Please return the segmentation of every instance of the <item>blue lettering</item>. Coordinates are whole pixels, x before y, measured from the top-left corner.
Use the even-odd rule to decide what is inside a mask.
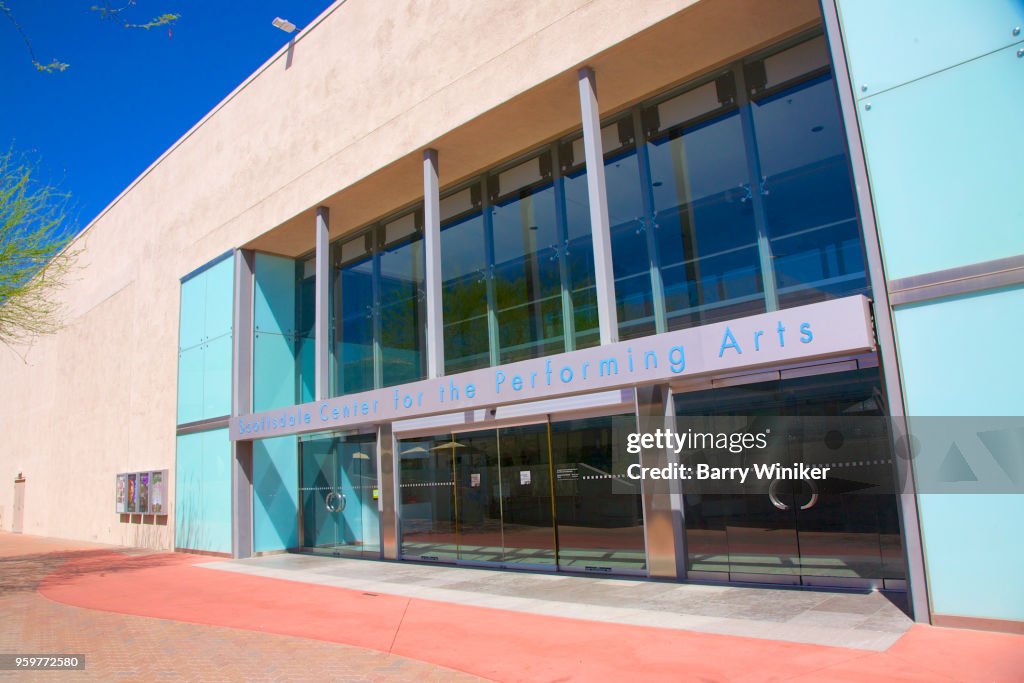
[[[786,330],[781,321],[778,324],[777,329],[779,337],[779,341],[780,347],[784,347],[785,344],[784,339],[784,333]]]
[[[573,378],[573,369],[569,366],[564,366],[560,371],[559,375],[562,382],[567,383],[571,382]],[[568,376],[565,374],[568,373]]]
[[[813,334],[811,330],[811,325],[807,322],[803,322],[800,327],[801,337],[801,343],[810,343],[813,339]]]
[[[599,375],[603,377],[606,373],[610,375],[613,374],[617,375],[619,369],[617,359],[613,358],[608,358],[600,361],[599,364]]]
[[[465,394],[468,399],[473,399],[475,396],[475,385],[471,383],[466,385],[465,390]],[[418,396],[420,396],[420,401],[419,405],[422,405],[422,393]]]
[[[760,351],[760,338],[765,332],[761,330],[755,331],[754,337],[755,351]]]
[[[679,373],[683,371],[686,365],[685,360],[684,346],[674,346],[669,351],[668,355],[670,363],[670,368],[673,373]]]
[[[658,366],[657,354],[653,351],[647,351],[644,355],[644,359],[645,369],[657,368]]]
[[[499,370],[500,371],[496,371],[495,378],[495,393],[500,393],[500,386],[506,381],[506,377],[505,373]]]
[[[511,383],[513,391],[520,391],[523,387],[523,381],[521,375],[515,375],[512,379]]]
[[[738,354],[742,354],[742,351],[739,345],[729,327],[727,326],[723,339],[719,354],[719,358],[723,357],[726,349],[731,348],[735,350]]]
[[[328,421],[328,405],[324,402],[320,407],[320,419],[325,422]]]

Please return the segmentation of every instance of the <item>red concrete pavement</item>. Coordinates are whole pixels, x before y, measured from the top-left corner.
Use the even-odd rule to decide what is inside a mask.
[[[641,677],[645,680],[723,680],[736,681],[785,680],[1024,681],[1024,636],[915,626],[885,653],[562,618],[401,597],[252,576],[197,567],[210,558],[168,553],[139,556],[100,552],[64,563],[41,583],[39,591],[50,600],[86,608],[301,637],[364,647],[437,664],[499,681],[620,680]]]

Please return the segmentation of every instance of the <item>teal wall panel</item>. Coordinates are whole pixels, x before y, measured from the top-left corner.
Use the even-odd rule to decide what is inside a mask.
[[[205,335],[208,340],[231,332],[233,323],[234,279],[233,259],[226,258],[205,271],[201,275],[206,281],[205,308]]]
[[[231,413],[231,385],[234,263],[232,258],[225,257],[183,281],[181,285],[181,308],[179,316],[178,424],[223,416]]]
[[[230,474],[231,448],[227,429],[177,436],[177,453],[175,475],[175,547],[196,550],[231,553],[231,478]]]
[[[293,405],[299,402],[298,381],[299,366],[295,333],[296,329],[296,300],[297,266],[293,259],[258,253],[255,259],[254,299],[253,386],[253,406],[258,411]]]
[[[897,309],[895,316],[908,413],[917,416],[1024,416],[1024,355],[1015,350],[1024,335],[1024,286],[940,300]],[[920,496],[920,515],[933,609],[936,613],[1024,621],[1024,585],[1019,580],[1019,567],[1024,566],[1024,496],[1012,494],[931,494]]]
[[[232,335],[223,335],[204,344],[203,354],[204,358],[203,373],[203,394],[202,413],[204,418],[214,417],[231,414]]]
[[[857,96],[864,97],[956,65],[1024,40],[1024,35],[1013,36],[1012,28],[1024,25],[1024,1],[1015,0],[838,0],[846,47],[851,61],[851,75]],[[867,91],[860,90],[866,84]]]
[[[198,276],[185,281],[181,283],[179,326],[179,348],[184,349],[190,348],[201,343],[205,332],[205,303],[206,283],[205,278]]]
[[[178,370],[177,420],[179,424],[190,422],[202,419],[204,398],[203,393],[204,349],[201,345],[179,351]]]
[[[257,331],[269,332],[281,334],[294,334],[296,327],[296,283],[297,279],[296,262],[292,259],[260,253],[255,256],[254,327]]]
[[[254,551],[261,552],[298,547],[298,458],[296,437],[280,437],[275,439],[257,440],[253,446],[253,505]]]
[[[1024,63],[1015,53],[1016,48],[1009,48],[870,98],[870,112],[860,103],[859,112],[870,178],[888,278],[899,278],[1024,253],[1024,202],[1020,202],[1021,162],[1024,157],[1024,137],[1021,133],[1020,111],[1024,110]]]

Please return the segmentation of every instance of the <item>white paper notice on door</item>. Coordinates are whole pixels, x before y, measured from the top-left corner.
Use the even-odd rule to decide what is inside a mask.
[[[471,487],[479,487],[480,485],[481,477],[480,473],[471,473],[470,477],[470,481]]]
[[[529,485],[531,482],[531,471],[527,470],[528,471],[520,471],[520,481],[521,485]]]

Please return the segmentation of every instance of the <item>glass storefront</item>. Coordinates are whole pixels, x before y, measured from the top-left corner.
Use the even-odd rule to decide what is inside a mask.
[[[641,497],[638,483],[625,478],[626,468],[637,459],[624,452],[625,433],[636,428],[632,415],[625,419],[605,418],[529,425],[398,441],[402,557],[412,559],[579,571],[643,571],[646,565]]]

